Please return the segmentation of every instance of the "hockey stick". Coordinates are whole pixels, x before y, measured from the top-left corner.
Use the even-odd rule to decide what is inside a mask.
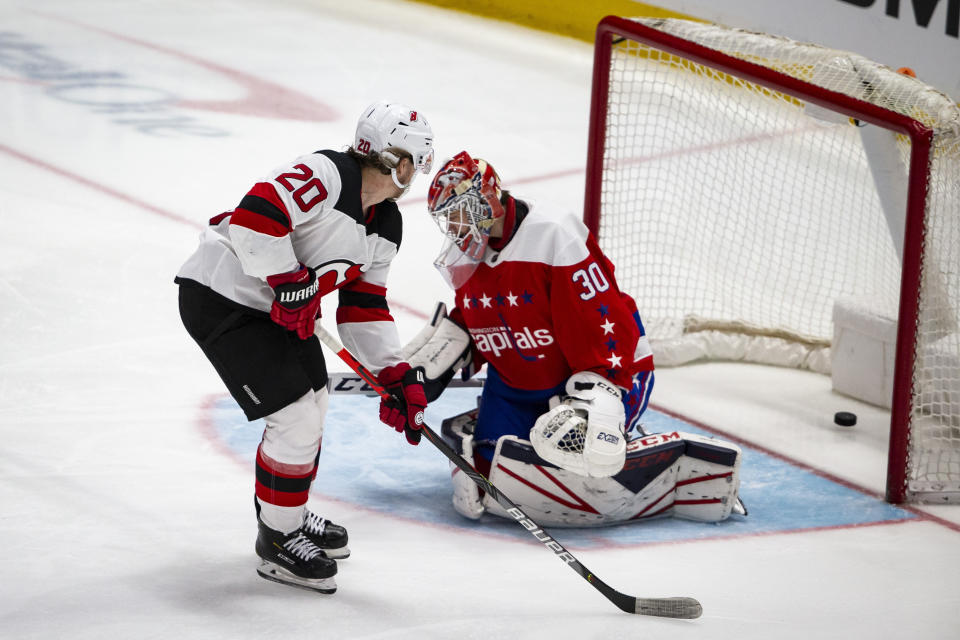
[[[541,527],[524,513],[520,508],[451,447],[427,424],[422,424],[423,435],[452,462],[488,494],[494,498],[520,525],[620,609],[628,613],[673,618],[693,619],[702,615],[702,608],[698,600],[688,597],[652,598],[637,598],[615,590],[592,573],[575,557]],[[375,376],[350,354],[333,336],[317,323],[316,334],[325,345],[335,353],[373,389],[385,399],[390,394],[380,385]]]
[[[361,394],[371,396],[380,395],[359,375],[354,373],[338,372],[328,372],[328,393],[333,394]],[[467,380],[462,380],[458,378],[454,378],[447,384],[447,388],[483,388],[483,379],[472,378]]]

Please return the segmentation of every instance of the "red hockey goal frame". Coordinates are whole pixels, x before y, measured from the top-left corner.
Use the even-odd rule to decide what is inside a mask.
[[[916,356],[923,236],[928,186],[927,177],[934,131],[917,120],[879,106],[813,84],[748,61],[740,59],[624,18],[609,15],[599,23],[596,34],[587,160],[584,222],[598,238],[602,213],[601,196],[612,48],[615,39],[626,38],[785,94],[844,114],[850,117],[908,136],[911,142],[908,179],[906,223],[900,289],[899,317],[894,375],[887,476],[886,499],[892,503],[901,503],[906,499],[907,461],[913,397],[913,373]]]

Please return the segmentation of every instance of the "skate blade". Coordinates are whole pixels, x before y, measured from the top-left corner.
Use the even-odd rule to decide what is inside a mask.
[[[331,559],[338,560],[345,559],[350,556],[350,552],[349,547],[346,546],[338,548],[322,548],[322,550],[327,557]]]
[[[275,564],[267,561],[261,561],[260,565],[257,569],[258,574],[265,579],[279,583],[304,589],[315,591],[320,593],[329,594],[336,592],[337,588],[335,581],[333,577],[321,579],[308,579],[299,577],[295,575]]]

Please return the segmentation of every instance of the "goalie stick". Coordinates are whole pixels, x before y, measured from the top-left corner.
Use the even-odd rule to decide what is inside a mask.
[[[528,516],[511,500],[451,447],[432,429],[425,422],[421,428],[424,436],[442,453],[482,489],[499,503],[521,526],[620,609],[627,613],[671,618],[694,619],[702,614],[702,606],[696,599],[688,597],[640,598],[625,594],[611,587],[591,572],[571,553]],[[375,391],[383,397],[389,397],[388,392],[378,382],[375,376],[358,361],[333,336],[317,322],[316,334],[325,345],[335,353]]]

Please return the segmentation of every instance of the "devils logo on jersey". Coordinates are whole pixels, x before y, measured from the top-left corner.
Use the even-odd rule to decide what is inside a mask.
[[[362,273],[361,266],[350,261],[349,260],[331,260],[320,265],[315,268],[318,288],[321,296],[330,292],[359,277]]]

